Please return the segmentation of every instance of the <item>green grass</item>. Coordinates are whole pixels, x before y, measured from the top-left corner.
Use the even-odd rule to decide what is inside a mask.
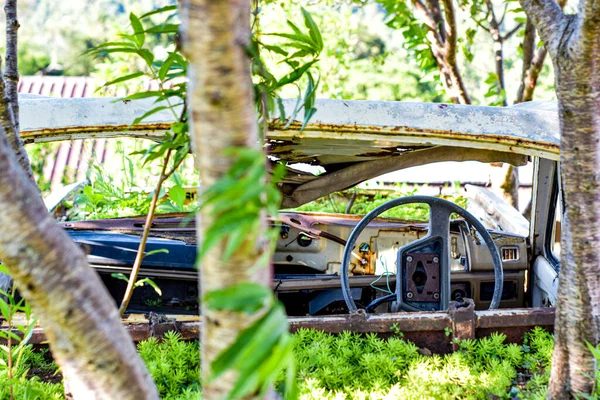
[[[459,351],[446,355],[423,355],[417,346],[404,340],[401,333],[386,340],[371,334],[364,335],[347,332],[337,335],[303,329],[293,335],[295,358],[297,362],[300,399],[436,399],[505,399],[540,400],[545,398],[549,376],[554,337],[541,328],[536,328],[526,334],[523,345],[505,343],[505,335],[494,334],[482,339],[461,341]],[[177,333],[169,333],[160,344],[155,338],[138,343],[138,350],[155,380],[162,399],[177,400],[199,399],[200,393],[198,379],[200,371],[198,342],[184,342]],[[48,362],[44,354],[33,352],[29,346],[25,354],[20,377],[15,384],[15,399],[63,399],[62,385],[58,383],[43,383],[38,377],[28,378],[27,370],[45,371],[50,377],[56,369],[55,363]],[[0,374],[0,400],[8,399],[7,377],[5,371]],[[594,349],[595,354],[600,355],[600,349]],[[600,370],[597,376],[600,384]],[[282,375],[279,382],[285,381]]]

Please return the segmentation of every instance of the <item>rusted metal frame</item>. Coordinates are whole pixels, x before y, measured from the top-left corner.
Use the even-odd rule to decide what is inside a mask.
[[[437,147],[414,151],[402,155],[358,163],[332,173],[320,176],[295,188],[283,188],[284,197],[282,207],[287,208],[296,207],[322,197],[330,193],[346,189],[364,181],[386,173],[406,168],[444,161],[469,161],[492,162],[507,162],[516,166],[526,164],[527,158],[521,155],[490,150],[467,148],[459,148],[439,146]]]
[[[24,144],[37,143],[43,143],[61,141],[67,141],[81,139],[99,139],[125,137],[145,139],[159,139],[163,138],[170,125],[169,123],[143,123],[135,126],[127,125],[86,126],[46,129],[23,132],[22,137]]]
[[[507,309],[474,311],[473,302],[466,298],[463,303],[452,302],[449,312],[428,312],[385,314],[378,315],[361,313],[353,314],[312,317],[289,317],[290,331],[294,332],[300,329],[315,329],[335,334],[347,331],[362,333],[374,333],[384,337],[394,336],[401,332],[404,338],[411,341],[421,348],[425,348],[434,353],[446,353],[456,349],[461,340],[479,338],[494,332],[506,334],[508,343],[520,343],[525,333],[537,326],[553,331],[555,312],[554,308]],[[128,315],[123,322],[125,327],[136,342],[153,337],[161,338],[169,331],[177,331],[185,340],[194,340],[199,338],[201,326],[198,316],[154,316]],[[45,344],[46,338],[42,328],[36,327],[30,340],[30,344]],[[16,335],[22,335],[15,329]]]

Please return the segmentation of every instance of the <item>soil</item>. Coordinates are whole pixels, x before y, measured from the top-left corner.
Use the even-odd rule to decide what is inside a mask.
[[[27,377],[30,378],[37,376],[41,381],[49,383],[61,383],[63,378],[61,373],[45,369],[37,368],[31,368],[28,372]]]

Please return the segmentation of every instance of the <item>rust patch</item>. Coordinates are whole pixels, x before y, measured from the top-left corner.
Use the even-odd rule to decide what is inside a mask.
[[[144,123],[132,126],[130,125],[108,125],[80,126],[64,127],[51,129],[49,128],[22,132],[21,135],[25,143],[40,142],[46,142],[58,140],[71,140],[71,135],[90,134],[89,138],[94,138],[98,136],[106,136],[104,135],[97,135],[103,133],[107,136],[115,136],[145,138],[160,136],[159,134],[151,134],[147,131],[165,131],[170,129],[171,123],[158,122],[156,123]],[[110,133],[121,133],[118,135],[110,135]],[[61,135],[68,135],[64,138],[60,138]]]
[[[390,337],[400,330],[406,339],[434,353],[444,354],[452,351],[452,344],[456,339],[477,338],[484,337],[494,332],[506,334],[508,343],[522,343],[524,334],[538,325],[548,330],[553,331],[555,310],[550,308],[508,309],[481,311],[473,311],[469,300],[465,299],[467,307],[457,307],[452,304],[450,312],[425,312],[369,315],[362,312],[353,314],[312,317],[294,317],[289,319],[290,332],[294,332],[302,328],[315,329],[335,334],[345,331],[351,331],[359,333],[374,333],[383,337]],[[186,316],[168,315],[157,321],[151,321],[146,316],[133,314],[127,316],[122,322],[134,341],[138,342],[153,337],[161,338],[169,331],[179,332],[185,340],[198,340],[201,329],[200,316]],[[36,327],[30,340],[31,345],[43,344],[47,339],[42,328]],[[452,335],[447,335],[448,329],[452,329]],[[15,330],[16,335],[23,335]],[[6,325],[0,329],[6,330]]]
[[[509,146],[514,145],[522,148],[537,149],[559,154],[559,145],[534,140],[532,139],[527,140],[520,138],[516,138],[504,135],[467,133],[455,131],[451,129],[425,129],[399,125],[400,126],[377,126],[329,124],[319,123],[310,123],[305,127],[304,131],[309,131],[313,130],[323,132],[329,132],[337,134],[342,137],[346,134],[351,133],[375,133],[393,137],[395,133],[423,134],[415,137],[450,139],[454,139],[471,142],[497,143]],[[292,122],[288,130],[294,133],[300,130],[302,124],[298,122]],[[279,129],[275,126],[270,124],[268,129],[275,130]],[[302,137],[302,134],[296,134],[297,137]]]

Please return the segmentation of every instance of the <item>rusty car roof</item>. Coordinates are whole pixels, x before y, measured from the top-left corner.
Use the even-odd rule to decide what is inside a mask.
[[[268,142],[271,154],[288,162],[306,162],[323,165],[361,161],[398,154],[411,149],[435,146],[449,146],[477,148],[537,156],[557,160],[559,152],[559,128],[556,110],[539,102],[523,107],[496,107],[426,103],[380,101],[318,100],[316,104],[317,112],[301,132],[303,110],[299,113],[286,130],[278,119],[273,119],[269,125]],[[20,100],[22,136],[26,143],[128,135],[136,137],[160,137],[173,119],[173,114],[166,110],[156,113],[134,128],[130,126],[132,121],[153,107],[152,100],[123,101],[112,98],[87,98],[63,99],[28,96]],[[286,112],[290,115],[296,101],[292,99],[284,101]]]

